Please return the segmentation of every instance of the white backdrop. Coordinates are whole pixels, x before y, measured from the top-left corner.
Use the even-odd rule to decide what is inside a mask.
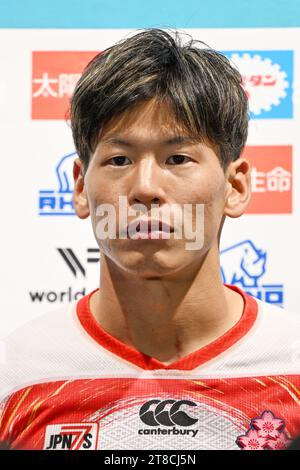
[[[133,31],[120,29],[104,30],[1,29],[0,34],[0,127],[1,175],[1,304],[0,329],[2,337],[29,320],[49,310],[54,309],[97,287],[99,276],[98,254],[89,219],[83,221],[69,214],[72,185],[69,170],[75,151],[70,129],[62,116],[62,110],[86,59],[84,51],[94,55]],[[299,163],[300,85],[299,63],[300,53],[300,28],[274,29],[248,29],[193,29],[185,31],[230,56],[245,78],[245,86],[250,96],[251,117],[248,142],[245,156],[249,156],[256,172],[253,176],[253,202],[249,212],[240,218],[225,221],[221,243],[221,258],[225,282],[235,283],[252,294],[291,310],[298,310],[298,269],[300,258],[298,245],[300,237],[299,209],[300,173]]]

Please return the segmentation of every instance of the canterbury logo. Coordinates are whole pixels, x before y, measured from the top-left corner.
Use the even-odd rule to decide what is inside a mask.
[[[196,403],[189,400],[172,400],[174,399],[160,400],[155,399],[147,402],[141,407],[139,414],[141,419],[146,425],[153,426],[157,426],[161,425],[166,426],[172,426],[176,425],[183,426],[190,426],[196,423],[199,419],[192,418],[185,412],[179,409],[182,405],[197,406]],[[172,405],[167,409],[166,410],[167,405]],[[151,405],[157,405],[154,407]]]

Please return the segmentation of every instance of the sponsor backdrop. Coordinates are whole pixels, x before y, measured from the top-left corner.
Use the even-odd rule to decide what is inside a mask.
[[[1,259],[1,335],[5,336],[16,327],[45,312],[77,299],[97,286],[99,275],[99,252],[88,220],[82,221],[75,217],[72,202],[72,164],[76,155],[66,114],[70,96],[84,67],[92,57],[117,41],[145,27],[177,28],[221,51],[237,66],[243,77],[243,83],[249,97],[251,119],[248,142],[244,154],[252,164],[252,200],[246,214],[238,219],[226,219],[221,240],[221,263],[224,282],[236,284],[254,296],[291,310],[298,310],[298,284],[300,224],[300,167],[299,163],[300,141],[300,2],[285,1],[246,2],[241,1],[215,2],[212,8],[204,2],[189,1],[184,5],[174,2],[154,2],[148,11],[134,1],[124,4],[117,0],[111,5],[93,1],[80,2],[54,1],[46,7],[33,0],[28,2],[4,1],[0,7],[0,77],[1,137],[0,141],[2,176],[1,181],[2,228]]]

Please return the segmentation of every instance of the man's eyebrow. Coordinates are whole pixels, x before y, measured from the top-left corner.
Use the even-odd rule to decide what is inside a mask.
[[[190,136],[182,136],[178,135],[164,140],[162,141],[162,145],[168,145],[189,144],[199,142],[194,138]],[[129,147],[134,147],[134,143],[128,140],[119,138],[117,137],[111,137],[113,138],[102,139],[100,140],[100,144],[109,145],[119,145]]]

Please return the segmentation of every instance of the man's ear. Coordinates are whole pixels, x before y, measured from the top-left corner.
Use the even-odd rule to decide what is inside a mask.
[[[244,158],[240,158],[230,163],[226,171],[227,183],[226,201],[225,202],[224,215],[234,218],[241,216],[245,211],[249,203],[251,196],[251,167],[249,161]]]
[[[83,163],[79,158],[75,158],[73,166],[73,171],[74,185],[73,200],[74,208],[76,213],[79,218],[84,219],[88,217],[90,213],[89,209],[87,196],[85,188],[84,180]]]

